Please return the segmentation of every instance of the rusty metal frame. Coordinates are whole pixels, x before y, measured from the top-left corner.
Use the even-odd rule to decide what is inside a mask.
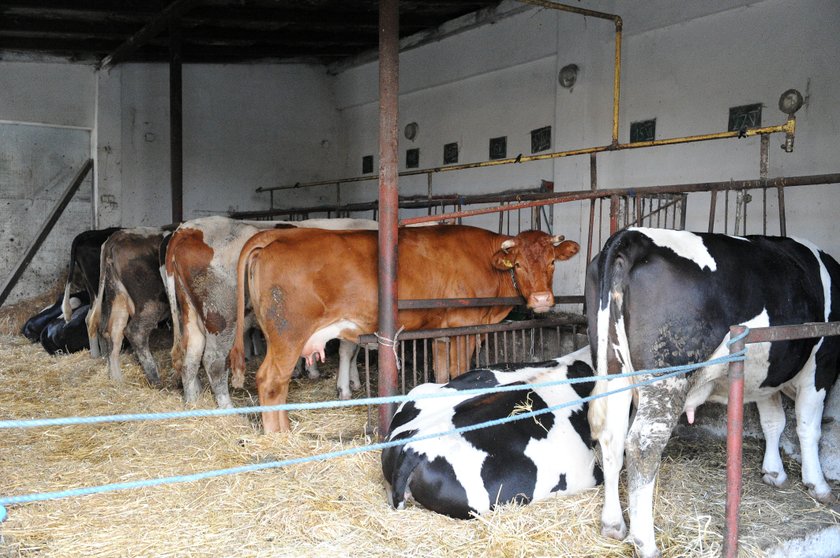
[[[725,512],[725,528],[722,557],[737,558],[738,552],[739,517],[742,486],[743,400],[744,396],[744,360],[729,362],[729,394],[727,406],[727,494]],[[840,335],[840,322],[820,322],[797,325],[785,325],[750,329],[746,337],[741,337],[748,329],[742,325],[730,326],[730,339],[734,340],[730,346],[730,355],[745,350],[747,344]]]

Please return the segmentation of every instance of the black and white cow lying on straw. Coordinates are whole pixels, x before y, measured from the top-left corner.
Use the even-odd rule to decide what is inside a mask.
[[[728,354],[729,326],[739,324],[756,327],[840,320],[840,264],[809,242],[787,238],[756,236],[740,237],[632,227],[613,235],[588,268],[586,282],[587,313],[590,339],[600,375],[697,363]],[[726,402],[728,391],[725,363],[634,389],[637,410],[632,423],[627,423],[632,399],[629,391],[592,401],[588,420],[602,450],[605,488],[602,533],[621,540],[627,535],[618,493],[619,470],[626,455],[631,539],[641,557],[657,557],[652,511],[655,481],[663,450],[680,415],[684,412],[692,423],[695,409],[705,401]],[[756,401],[766,444],[762,470],[764,482],[781,487],[787,478],[779,453],[779,441],[785,422],[780,393],[794,397],[802,461],[802,479],[812,496],[824,502],[832,500],[831,490],[824,477],[818,455],[823,407],[829,389],[837,380],[840,357],[840,336],[748,345],[745,373],[744,401]],[[628,379],[599,383],[595,392],[619,389]]]
[[[382,450],[382,466],[386,481],[390,486],[391,504],[401,510],[409,497],[430,510],[453,517],[466,519],[508,502],[527,503],[545,498],[554,493],[570,495],[599,484],[603,477],[595,461],[587,418],[587,403],[578,403],[551,412],[487,428],[414,442]],[[402,403],[393,418],[388,440],[418,437],[575,401],[591,393],[593,382],[512,391],[423,399]],[[423,384],[411,390],[410,395],[493,387],[503,385],[539,383],[592,376],[590,349],[586,347],[563,357],[542,363],[502,364],[467,372],[446,384]]]

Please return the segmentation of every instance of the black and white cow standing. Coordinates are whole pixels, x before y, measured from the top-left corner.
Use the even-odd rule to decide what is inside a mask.
[[[587,269],[586,294],[590,342],[599,375],[693,363],[728,354],[729,326],[739,324],[755,327],[840,320],[840,264],[809,242],[787,238],[755,236],[741,237],[633,227],[613,235]],[[593,437],[599,441],[603,456],[605,500],[602,516],[602,533],[622,540],[627,532],[618,495],[618,475],[626,454],[631,539],[642,557],[657,556],[652,511],[654,483],[664,448],[682,412],[692,423],[695,409],[705,401],[726,402],[728,390],[725,365],[718,365],[635,389],[637,411],[631,425],[628,416],[633,397],[629,391],[591,402],[589,416]],[[802,478],[811,495],[824,502],[833,498],[821,468],[818,451],[824,402],[837,377],[840,337],[828,337],[749,345],[745,369],[745,401],[757,403],[766,445],[762,469],[764,482],[779,486],[787,479],[779,453],[779,440],[785,423],[780,393],[793,397],[802,456]],[[598,393],[628,384],[625,380],[597,383]]]
[[[382,454],[383,473],[390,487],[392,505],[401,510],[409,497],[428,509],[457,518],[468,518],[509,502],[527,503],[545,498],[554,493],[570,495],[599,484],[603,476],[595,460],[587,419],[587,404],[579,402],[552,412],[474,431],[423,440],[385,449]],[[420,399],[402,404],[393,417],[388,441],[424,436],[574,401],[590,394],[592,382],[495,393]],[[538,383],[593,376],[589,347],[551,361],[528,364],[504,364],[467,372],[446,384],[423,384],[411,390],[410,395],[493,387],[503,385]]]

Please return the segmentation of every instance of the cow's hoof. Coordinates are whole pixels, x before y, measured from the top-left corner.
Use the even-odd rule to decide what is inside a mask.
[[[789,485],[788,480],[787,474],[783,472],[770,472],[762,470],[763,475],[762,479],[765,484],[779,488],[787,487]]]
[[[622,540],[626,537],[627,531],[626,526],[623,522],[618,524],[602,524],[601,534],[605,537],[611,538],[617,540]]]
[[[343,401],[346,400],[350,400],[352,397],[351,393],[343,393],[341,390],[337,391],[338,398]]]
[[[355,391],[357,391],[361,389],[362,387],[361,383],[359,382],[352,382],[351,385],[351,389]]]
[[[823,489],[818,491],[812,484],[806,484],[808,489],[808,493],[811,497],[824,504],[831,506],[836,506],[840,501],[831,491],[827,486]]]
[[[661,554],[657,547],[653,544],[644,545],[637,538],[634,542],[635,551],[634,553],[636,557],[643,558],[661,558]]]

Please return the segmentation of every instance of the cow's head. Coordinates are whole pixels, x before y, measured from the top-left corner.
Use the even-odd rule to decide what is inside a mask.
[[[525,231],[512,238],[502,242],[499,250],[494,254],[493,265],[499,270],[511,272],[517,289],[527,302],[527,306],[538,313],[547,311],[554,305],[554,298],[552,294],[554,265],[554,260],[567,260],[579,252],[579,243],[565,239],[562,235],[552,236],[540,231]]]

